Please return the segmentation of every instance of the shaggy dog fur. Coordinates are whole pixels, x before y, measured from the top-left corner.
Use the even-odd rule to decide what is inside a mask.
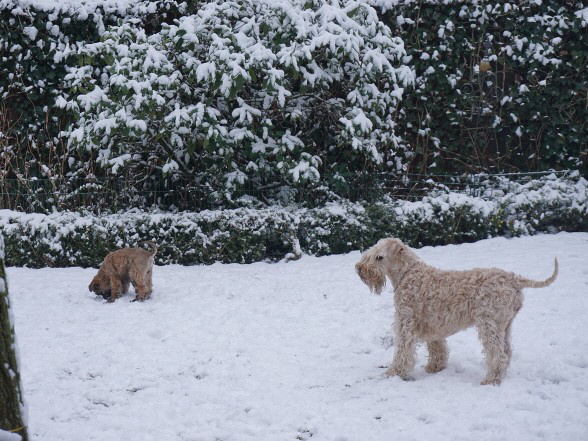
[[[447,337],[465,328],[475,326],[484,351],[487,367],[487,375],[481,384],[500,385],[511,359],[512,351],[510,342],[512,321],[523,304],[522,288],[538,288],[549,286],[556,278],[559,270],[556,257],[553,275],[544,281],[534,281],[504,270],[493,268],[458,271],[442,271],[426,264],[411,250],[398,239],[389,238],[381,240],[364,254],[356,266],[357,273],[370,290],[380,294],[388,276],[394,288],[395,316],[395,355],[386,375],[391,376],[397,375],[406,380],[411,379],[410,374],[416,362],[415,348],[418,342],[426,342],[429,355],[426,371],[430,373],[438,372],[446,367],[448,358]]]
[[[90,291],[102,296],[110,302],[114,302],[120,295],[128,292],[131,283],[134,287],[136,294],[134,301],[138,300],[142,301],[148,298],[152,291],[152,271],[154,260],[154,256],[157,251],[157,245],[150,241],[144,241],[151,246],[151,252],[141,248],[125,248],[109,253],[105,258],[100,267],[98,272],[91,282],[89,286]]]

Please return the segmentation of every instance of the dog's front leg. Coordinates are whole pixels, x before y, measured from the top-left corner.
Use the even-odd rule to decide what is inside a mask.
[[[410,375],[416,362],[416,349],[417,339],[412,330],[408,320],[403,321],[397,318],[396,325],[396,330],[394,342],[395,352],[393,360],[391,365],[384,375],[389,376],[393,376],[397,375],[404,380],[414,380],[414,378]]]
[[[446,368],[449,354],[447,343],[445,339],[440,339],[436,340],[427,342],[427,347],[429,356],[428,363],[425,368],[426,372],[431,373],[435,373],[440,371]]]
[[[114,302],[121,294],[122,289],[122,285],[121,281],[117,278],[115,277],[111,277],[110,279],[111,291],[111,295],[109,299],[108,298],[108,302]]]

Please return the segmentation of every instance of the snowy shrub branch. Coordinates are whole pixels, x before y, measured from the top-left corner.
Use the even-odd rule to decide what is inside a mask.
[[[366,249],[382,237],[395,236],[414,246],[469,242],[501,235],[526,235],[547,232],[588,230],[588,181],[576,174],[564,179],[549,176],[522,185],[505,179],[485,184],[486,192],[476,197],[452,192],[428,196],[419,201],[389,200],[366,206],[356,203],[332,203],[320,208],[282,207],[175,213],[133,211],[102,216],[69,212],[56,212],[49,214],[28,214],[0,209],[0,233],[6,237],[6,257],[8,265],[37,267],[54,266],[98,266],[107,252],[125,246],[135,246],[140,240],[153,239],[161,246],[155,261],[160,264],[207,264],[219,261],[244,263],[262,260],[276,260],[296,258],[302,254],[323,255]]]

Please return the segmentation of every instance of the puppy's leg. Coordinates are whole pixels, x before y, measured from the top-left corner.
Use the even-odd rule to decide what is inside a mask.
[[[148,287],[146,283],[146,273],[136,268],[132,268],[130,272],[131,282],[132,283],[136,293],[136,298],[132,301],[142,301],[146,299],[150,293],[150,289]]]
[[[122,293],[125,294],[127,293],[130,287],[130,279],[127,274],[127,276],[122,279]]]
[[[149,298],[152,292],[153,287],[152,280],[152,269],[150,268],[147,272],[145,278],[145,282],[147,290],[147,294],[146,298]]]
[[[136,294],[135,298],[131,301],[143,301],[148,298],[149,293],[145,284],[143,283],[135,283],[133,284]]]
[[[436,341],[427,342],[427,347],[429,355],[428,363],[425,368],[426,372],[431,373],[435,373],[440,371],[446,368],[449,353],[447,343],[445,339],[435,340]]]
[[[397,375],[404,380],[413,380],[410,374],[416,362],[416,349],[417,339],[412,330],[412,328],[409,324],[411,320],[405,320],[401,321],[397,318],[396,325],[396,334],[394,342],[395,348],[395,354],[391,365],[384,375],[389,376],[393,376]]]
[[[119,278],[117,277],[110,277],[111,293],[110,298],[107,300],[110,302],[114,302],[120,295],[122,291],[122,284]]]

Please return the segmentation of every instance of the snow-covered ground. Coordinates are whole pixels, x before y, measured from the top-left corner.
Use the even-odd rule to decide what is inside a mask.
[[[464,269],[476,266],[498,266],[542,281],[552,273],[555,254],[560,262],[560,275],[551,287],[526,290],[525,303],[513,326],[514,359],[501,387],[479,386],[485,372],[481,348],[473,328],[451,337],[449,368],[437,374],[424,373],[425,353],[421,346],[414,383],[382,377],[393,353],[391,330],[393,307],[391,288],[379,297],[370,293],[353,271],[360,252],[322,258],[306,257],[290,263],[269,264],[155,267],[153,297],[148,301],[131,303],[133,292],[111,305],[86,290],[95,269],[8,269],[9,283],[20,353],[23,384],[32,441],[263,441],[330,440],[334,441],[473,440],[587,440],[588,432],[588,233],[564,233],[512,239],[497,238],[458,246],[430,247],[416,250],[427,262],[446,269]]]

